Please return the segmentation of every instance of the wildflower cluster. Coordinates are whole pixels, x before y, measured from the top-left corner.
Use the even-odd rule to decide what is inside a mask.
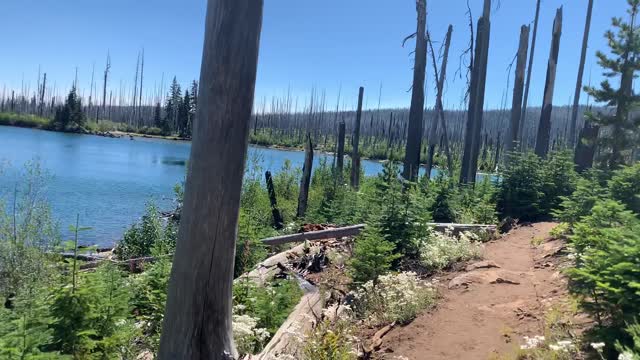
[[[234,308],[234,312],[232,321],[234,342],[235,342],[237,349],[241,354],[246,354],[251,353],[263,347],[270,337],[269,333],[266,329],[257,327],[259,319],[252,317],[249,315],[239,315],[236,313],[241,311],[243,306],[237,304]]]
[[[439,270],[447,267],[456,262],[469,260],[480,257],[480,249],[479,239],[477,235],[470,232],[463,232],[457,237],[453,235],[451,229],[448,229],[443,233],[432,231],[427,238],[421,244],[419,248],[420,258],[422,265],[432,270]]]
[[[364,284],[355,294],[356,302],[356,311],[369,325],[380,325],[394,322],[405,323],[415,318],[420,311],[433,305],[437,293],[430,284],[423,283],[414,272],[401,272],[403,273],[383,275],[378,278],[377,282],[370,281]]]

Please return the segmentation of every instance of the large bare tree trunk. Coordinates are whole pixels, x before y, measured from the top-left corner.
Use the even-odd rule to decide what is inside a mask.
[[[208,0],[200,83],[197,120],[194,125],[192,147],[177,245],[169,288],[159,354],[159,359],[230,359],[237,356],[232,335],[232,289],[235,247],[242,181],[248,144],[249,126],[253,103],[263,5],[263,0]]]
[[[106,105],[106,98],[107,90],[108,76],[111,66],[110,54],[108,52],[107,57],[106,64],[104,73],[103,86],[102,110],[103,115],[104,117]],[[100,108],[99,106],[96,115],[96,120],[99,120],[100,112]]]
[[[534,25],[531,44],[531,51],[529,56],[529,60],[527,70],[527,76],[522,107],[521,123],[518,138],[521,139],[520,148],[524,150],[523,132],[526,122],[526,115],[528,102],[528,98],[531,80],[533,64],[537,34],[539,20],[540,6],[541,0],[537,0],[536,4],[536,8],[534,20]]]
[[[306,213],[308,200],[309,190],[311,179],[313,160],[313,146],[311,140],[311,134],[307,133],[305,145],[305,157],[303,167],[303,172],[300,185],[298,202],[297,211],[297,218],[303,218]]]
[[[362,105],[363,101],[364,87],[360,87],[359,90],[357,111],[356,114],[356,120],[352,140],[352,154],[351,158],[352,162],[351,171],[351,186],[356,189],[359,189],[360,166],[359,143],[360,135],[360,131],[362,112]]]
[[[510,120],[510,125],[506,145],[507,158],[509,157],[511,152],[515,149],[516,145],[519,140],[520,127],[524,82],[525,70],[529,38],[529,26],[523,25],[521,29],[515,74],[511,113]]]
[[[403,173],[403,177],[408,180],[415,181],[419,172],[421,143],[423,132],[424,94],[424,85],[425,79],[427,47],[426,46],[426,0],[416,0],[417,22],[415,56],[411,103],[410,107],[408,129]]]
[[[582,90],[582,85],[586,55],[591,23],[593,4],[593,0],[589,0],[588,5],[584,32],[583,37],[582,47],[577,79],[571,118],[569,138],[569,145],[573,148],[576,140],[576,131],[580,97]]]
[[[481,140],[481,134],[483,119],[483,110],[487,69],[490,32],[490,20],[491,0],[485,0],[484,4],[483,15],[478,20],[474,62],[470,87],[470,91],[468,117],[465,132],[465,136],[464,147],[460,177],[460,183],[463,184],[475,183],[476,173]]]
[[[552,41],[547,70],[543,102],[536,140],[535,153],[542,158],[546,158],[549,149],[551,125],[551,117],[553,106],[553,98],[558,58],[559,54],[561,33],[562,29],[562,6],[557,10],[553,25]]]
[[[342,182],[344,162],[344,154],[345,136],[346,126],[344,121],[340,121],[338,129],[338,139],[336,161],[336,179],[341,182]]]
[[[444,133],[447,138],[444,117],[444,111],[442,101],[444,82],[446,78],[446,70],[453,26],[449,25],[445,40],[445,44],[443,58],[440,73],[438,73],[436,62],[435,54],[433,50],[433,46],[431,46],[431,52],[433,61],[434,73],[438,82],[437,85],[436,106],[435,117],[431,126],[428,139],[428,151],[425,176],[429,179],[433,166],[433,158],[435,153],[435,149],[437,134],[438,123],[441,118],[442,120]],[[452,167],[452,161],[450,158],[450,153],[447,148],[447,156],[448,166]],[[428,42],[431,44],[431,40]]]

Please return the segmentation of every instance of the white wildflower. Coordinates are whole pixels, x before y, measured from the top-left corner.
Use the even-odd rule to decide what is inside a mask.
[[[591,343],[590,345],[593,349],[598,351],[598,350],[602,349],[605,345],[605,343],[603,342],[600,342],[596,343]]]
[[[620,354],[619,355],[618,360],[634,360],[634,356],[632,353],[628,352],[624,352]]]
[[[521,349],[525,350],[530,349],[534,349],[538,347],[544,343],[546,337],[537,335],[533,337],[524,336],[525,344],[521,346]]]

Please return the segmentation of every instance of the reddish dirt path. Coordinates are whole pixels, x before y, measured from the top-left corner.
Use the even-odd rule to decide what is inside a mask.
[[[550,258],[563,246],[560,241],[548,240],[549,232],[556,224],[550,223],[538,223],[533,225],[519,227],[500,239],[486,244],[484,252],[484,260],[496,264],[499,268],[482,268],[443,275],[440,279],[442,299],[434,310],[420,316],[406,326],[394,329],[384,337],[382,348],[378,355],[379,359],[483,359],[494,358],[498,354],[510,353],[521,344],[523,336],[543,335],[544,311],[566,295],[566,283]],[[541,245],[534,247],[532,241],[541,242],[546,239]]]

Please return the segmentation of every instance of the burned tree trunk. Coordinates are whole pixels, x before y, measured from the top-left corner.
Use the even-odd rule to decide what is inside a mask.
[[[444,83],[446,76],[446,70],[453,26],[449,25],[445,41],[444,53],[440,73],[437,72],[436,60],[431,41],[429,43],[431,48],[432,60],[435,74],[437,81],[437,89],[435,113],[435,117],[431,126],[428,141],[428,151],[425,176],[429,179],[433,166],[433,159],[435,151],[435,145],[437,136],[438,120],[442,119],[444,135],[446,139],[446,130],[444,127],[444,111],[442,101]],[[450,154],[447,148],[447,157],[448,165],[450,168],[452,162],[450,158]]]
[[[39,102],[39,108],[38,112],[39,116],[43,117],[44,107],[44,101],[46,88],[47,76],[46,71],[43,76],[43,82],[41,86],[39,97],[40,97]]]
[[[545,158],[549,149],[551,125],[551,117],[553,106],[553,98],[558,58],[560,46],[560,42],[562,27],[562,6],[557,11],[554,21],[553,26],[552,42],[551,47],[547,70],[543,102],[536,140],[535,153],[542,158]]]
[[[521,116],[525,69],[528,46],[529,30],[529,26],[523,25],[521,29],[515,74],[511,114],[509,130],[506,145],[507,159],[510,155],[510,154],[516,147],[517,142],[519,141],[520,125]]]
[[[574,162],[576,166],[576,170],[579,172],[584,172],[592,167],[596,150],[599,131],[599,126],[592,123],[587,119],[582,130],[580,132],[579,138],[576,147],[574,157]]]
[[[524,96],[522,106],[521,122],[519,131],[520,131],[518,138],[521,139],[520,148],[524,149],[523,140],[523,130],[525,126],[526,120],[526,114],[528,102],[528,98],[531,80],[533,64],[535,49],[537,34],[539,20],[540,6],[541,0],[537,0],[534,21],[534,25],[531,44],[531,51],[529,56],[529,60],[527,70],[527,78],[524,92]]]
[[[283,228],[284,224],[282,216],[278,208],[277,203],[277,199],[270,170],[265,172],[265,177],[270,203],[272,213],[273,221],[273,225],[276,230],[279,230]]]
[[[311,179],[311,174],[313,162],[313,148],[311,140],[311,134],[307,132],[307,137],[305,145],[305,156],[303,168],[303,172],[301,181],[298,201],[297,212],[297,217],[302,218],[305,216],[307,208],[309,188]]]
[[[336,179],[341,182],[342,176],[343,178],[344,157],[345,134],[346,126],[344,120],[339,123],[338,132],[337,154],[336,157]]]
[[[483,16],[478,20],[476,41],[475,48],[475,59],[471,76],[468,117],[466,126],[464,146],[460,179],[460,184],[467,184],[475,182],[479,152],[480,148],[483,113],[488,57],[489,42],[490,36],[490,18],[491,0],[485,0],[484,5]]]
[[[582,47],[575,92],[571,118],[569,138],[569,146],[573,147],[576,140],[576,131],[580,97],[582,90],[582,85],[586,55],[587,46],[589,37],[593,5],[593,0],[589,0],[587,7],[587,12],[584,32],[583,37]]]
[[[359,189],[360,167],[359,142],[360,136],[360,129],[362,113],[362,105],[363,101],[364,87],[360,87],[359,90],[357,111],[356,114],[356,119],[354,127],[354,131],[352,139],[352,152],[351,159],[352,157],[351,172],[351,186],[355,189]]]
[[[197,121],[194,125],[193,139],[177,245],[172,270],[159,353],[159,360],[178,359],[228,359],[237,357],[232,334],[232,289],[235,247],[241,190],[254,94],[263,4],[263,0],[208,0],[199,95]]]
[[[408,180],[415,181],[419,172],[421,143],[423,132],[424,94],[424,88],[427,50],[426,45],[426,0],[416,0],[417,22],[414,71],[412,89],[412,95],[409,116],[408,130],[403,173],[403,177]]]
[[[106,66],[105,68],[103,82],[103,88],[102,107],[97,107],[98,109],[96,115],[96,120],[99,120],[100,112],[101,110],[103,114],[104,117],[106,105],[106,95],[108,79],[108,75],[110,70],[111,64],[110,55],[108,52],[107,57]]]

